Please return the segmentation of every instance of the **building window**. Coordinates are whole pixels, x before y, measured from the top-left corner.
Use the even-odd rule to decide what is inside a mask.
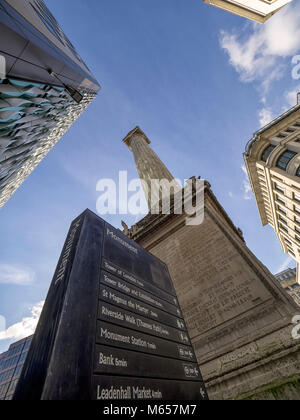
[[[296,175],[298,177],[300,177],[300,165],[297,170]],[[299,141],[300,143],[300,138]]]
[[[294,219],[296,223],[298,223],[300,226],[300,219],[298,217],[294,217],[296,218]]]
[[[276,165],[278,167],[281,169],[286,170],[287,167],[289,163],[297,154],[298,153],[294,152],[288,150],[284,152],[279,158]]]
[[[275,197],[277,201],[283,204],[284,206],[286,204],[284,200],[280,197],[277,195],[275,196],[277,197]]]
[[[288,232],[288,231],[287,227],[282,224],[280,224],[280,227],[283,231]]]
[[[31,338],[30,340],[27,340],[24,346],[23,351],[24,352],[28,350],[30,346],[31,342]]]
[[[275,189],[281,193],[284,194],[284,189],[281,187],[276,183],[273,185],[275,185]]]
[[[31,5],[34,10],[44,24],[51,33],[64,45],[65,45],[62,38],[61,31],[58,24],[56,20],[47,7],[39,0],[35,0],[34,4],[32,1]]]
[[[295,132],[295,129],[288,127],[290,128],[285,129],[284,131],[288,133],[292,133]]]
[[[267,162],[268,159],[273,150],[277,147],[273,145],[269,145],[264,151],[262,154],[261,160],[264,162]]]
[[[296,232],[300,233],[300,227],[299,229],[296,225],[295,230]]]
[[[294,196],[294,200],[295,200],[299,202],[300,202],[300,194],[294,193],[293,196]]]
[[[284,208],[278,205],[278,209],[282,214],[287,215],[287,213]]]
[[[285,218],[283,218],[280,214],[279,216],[279,220],[285,224],[287,224],[287,222]]]

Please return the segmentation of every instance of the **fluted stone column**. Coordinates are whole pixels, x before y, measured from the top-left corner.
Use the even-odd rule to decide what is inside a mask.
[[[145,181],[145,185],[143,186],[149,209],[151,209],[151,194],[154,198],[154,202],[161,200],[160,193],[161,189],[154,188],[151,184],[151,180],[165,180],[172,182],[180,188],[172,175],[150,146],[150,141],[142,130],[138,127],[137,127],[127,135],[123,141],[133,153],[137,169],[140,179]]]

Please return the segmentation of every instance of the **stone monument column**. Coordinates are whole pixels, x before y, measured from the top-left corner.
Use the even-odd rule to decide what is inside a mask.
[[[141,180],[144,181],[143,186],[144,191],[148,205],[149,210],[150,210],[153,204],[159,201],[161,197],[161,188],[157,188],[157,186],[151,185],[151,180],[166,180],[169,182],[173,182],[174,187],[180,188],[172,175],[150,146],[150,141],[142,130],[138,127],[137,127],[127,135],[123,141],[133,153],[138,173]],[[151,204],[151,194],[152,196],[152,205]]]

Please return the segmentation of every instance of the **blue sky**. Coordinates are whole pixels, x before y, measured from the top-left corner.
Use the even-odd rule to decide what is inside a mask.
[[[300,86],[291,76],[291,58],[300,52],[300,8],[298,2],[284,9],[267,24],[262,26],[206,5],[200,0],[46,0],[47,4],[102,86],[100,95],[9,201],[0,211],[0,314],[6,318],[10,330],[0,337],[0,351],[5,350],[9,344],[35,324],[40,308],[39,303],[45,299],[70,222],[87,207],[96,212],[96,182],[103,177],[117,179],[119,170],[128,170],[130,178],[136,178],[136,171],[132,155],[120,140],[138,124],[152,141],[152,147],[175,176],[182,179],[200,175],[211,183],[214,192],[237,226],[243,230],[248,246],[273,273],[294,264],[282,250],[271,227],[262,228],[254,199],[242,168],[242,156],[246,143],[260,126],[296,102],[295,95]],[[131,217],[108,216],[106,220],[118,228],[122,218],[130,224],[135,220]]]

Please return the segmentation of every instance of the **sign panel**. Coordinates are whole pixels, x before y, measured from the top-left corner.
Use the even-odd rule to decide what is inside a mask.
[[[96,348],[94,365],[95,373],[111,374],[123,376],[146,377],[184,380],[189,379],[201,380],[198,364],[175,360],[170,358],[161,357],[140,353],[138,354],[132,351],[126,351],[122,349],[111,348],[97,345]]]
[[[153,321],[142,316],[136,315],[135,313],[122,309],[118,307],[107,304],[104,302],[100,302],[99,309],[99,319],[101,319],[124,327],[129,328],[163,338],[167,339],[184,344],[190,345],[190,341],[188,335],[185,331],[180,331],[176,329],[160,323]]]
[[[73,225],[58,265],[33,343],[25,365],[15,399],[72,400],[174,400],[202,400],[208,398],[190,339],[166,265],[91,212],[87,210]],[[42,367],[45,374],[39,388],[34,387],[38,372],[34,366]],[[60,288],[60,301],[56,302],[54,290]],[[52,315],[59,308],[56,318]]]
[[[144,281],[140,279],[134,275],[127,272],[115,265],[111,263],[104,259],[102,265],[103,268],[109,272],[116,275],[125,280],[140,288],[164,299],[168,302],[176,306],[179,306],[176,296],[173,296],[156,287],[151,284]]]
[[[125,237],[120,231],[106,224],[103,256],[109,263],[118,265],[122,271],[137,279],[140,279],[140,282],[144,284],[152,285],[167,292],[175,297],[176,294],[166,265],[139,246],[134,242]]]
[[[131,298],[108,287],[101,284],[100,291],[100,299],[110,304],[118,306],[122,308],[127,309],[137,314],[139,314],[165,324],[169,325],[182,331],[187,330],[183,320],[168,313],[155,308],[136,299]]]
[[[187,381],[174,381],[154,379],[132,378],[110,376],[101,376],[93,376],[93,399],[101,401],[102,400],[134,400],[145,401],[155,400],[178,401],[190,401],[205,400],[207,399],[207,395],[204,384],[201,382]]]
[[[196,362],[195,356],[191,348],[180,344],[176,345],[172,342],[132,330],[120,327],[121,326],[107,323],[102,321],[98,321],[97,328],[96,343],[121,348],[152,354],[171,357],[175,359],[179,359]]]
[[[106,285],[123,293],[138,299],[153,306],[154,307],[163,310],[176,316],[182,318],[182,314],[179,307],[177,303],[175,303],[173,296],[172,298],[173,304],[170,304],[168,301],[164,300],[162,295],[160,299],[154,293],[149,293],[138,287],[136,287],[125,281],[121,279],[114,276],[108,272],[102,271],[101,279],[101,283]],[[158,289],[156,293],[159,293]]]

